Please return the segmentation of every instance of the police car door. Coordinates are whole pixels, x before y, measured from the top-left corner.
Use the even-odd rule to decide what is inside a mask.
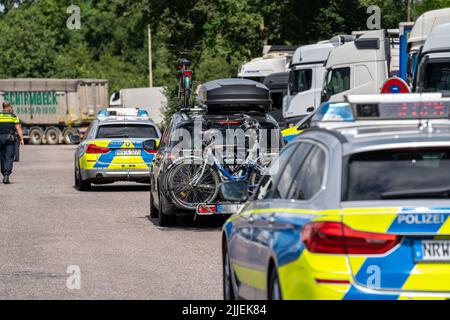
[[[255,195],[253,215],[253,224],[251,247],[249,248],[253,273],[253,288],[256,299],[267,299],[267,282],[268,276],[267,271],[268,263],[274,248],[271,246],[276,242],[274,238],[282,232],[292,229],[290,225],[277,220],[278,209],[288,207],[286,196],[292,181],[292,176],[297,169],[300,163],[296,157],[299,156],[299,148],[297,143],[292,143],[285,148],[280,155],[279,159],[273,164],[269,170],[269,174],[263,177]]]

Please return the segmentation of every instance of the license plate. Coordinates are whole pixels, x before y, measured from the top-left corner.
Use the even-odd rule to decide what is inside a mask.
[[[122,150],[118,150],[116,155],[121,156],[140,156],[141,154],[141,150],[139,149],[120,149]]]
[[[217,213],[224,214],[232,214],[236,213],[239,209],[239,205],[235,204],[218,204],[217,207]]]
[[[417,261],[444,262],[450,262],[450,240],[425,240],[421,241],[417,241],[414,243],[415,259]]]

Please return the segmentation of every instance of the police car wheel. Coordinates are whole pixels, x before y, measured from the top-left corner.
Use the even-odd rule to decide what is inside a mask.
[[[158,222],[159,226],[164,227],[172,226],[176,225],[177,219],[175,213],[174,211],[173,213],[173,207],[169,204],[167,202],[166,198],[160,194],[159,195],[159,209]]]
[[[225,250],[223,262],[223,288],[224,300],[237,300],[237,294],[236,296],[237,286],[236,281],[229,257],[228,251],[225,247],[224,251]]]
[[[78,191],[90,191],[91,189],[91,183],[87,182],[82,179],[81,174],[79,170],[76,170],[75,177],[75,186]]]
[[[277,271],[274,267],[271,272],[269,284],[269,300],[282,300],[282,296],[280,284]]]

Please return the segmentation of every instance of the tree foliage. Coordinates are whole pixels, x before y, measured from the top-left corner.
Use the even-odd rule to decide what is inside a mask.
[[[0,16],[0,77],[12,77],[105,78],[110,80],[111,92],[121,88],[148,86],[148,56],[147,27],[152,27],[152,37],[154,86],[168,86],[170,93],[176,92],[175,68],[180,57],[192,58],[197,82],[201,83],[215,78],[235,76],[240,64],[260,54],[263,44],[306,44],[329,38],[337,34],[348,34],[355,30],[365,30],[368,16],[366,10],[369,5],[378,5],[382,11],[382,28],[398,28],[398,23],[406,20],[407,0],[214,0],[81,0],[77,1],[63,0],[0,0],[1,11]],[[450,6],[450,0],[415,0],[415,16],[427,10]],[[69,14],[66,9],[73,4],[81,7],[81,30],[70,30],[66,25]]]

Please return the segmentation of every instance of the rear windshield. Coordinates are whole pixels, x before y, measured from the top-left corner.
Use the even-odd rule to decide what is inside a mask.
[[[158,138],[157,133],[155,127],[151,125],[135,124],[115,124],[113,125],[103,125],[98,128],[97,135],[96,139],[102,139],[125,138],[141,138],[145,139],[152,138]]]
[[[389,150],[362,153],[350,156],[348,166],[348,175],[346,181],[347,186],[343,201],[352,201],[394,199],[449,198],[450,188],[450,148],[424,148]]]

